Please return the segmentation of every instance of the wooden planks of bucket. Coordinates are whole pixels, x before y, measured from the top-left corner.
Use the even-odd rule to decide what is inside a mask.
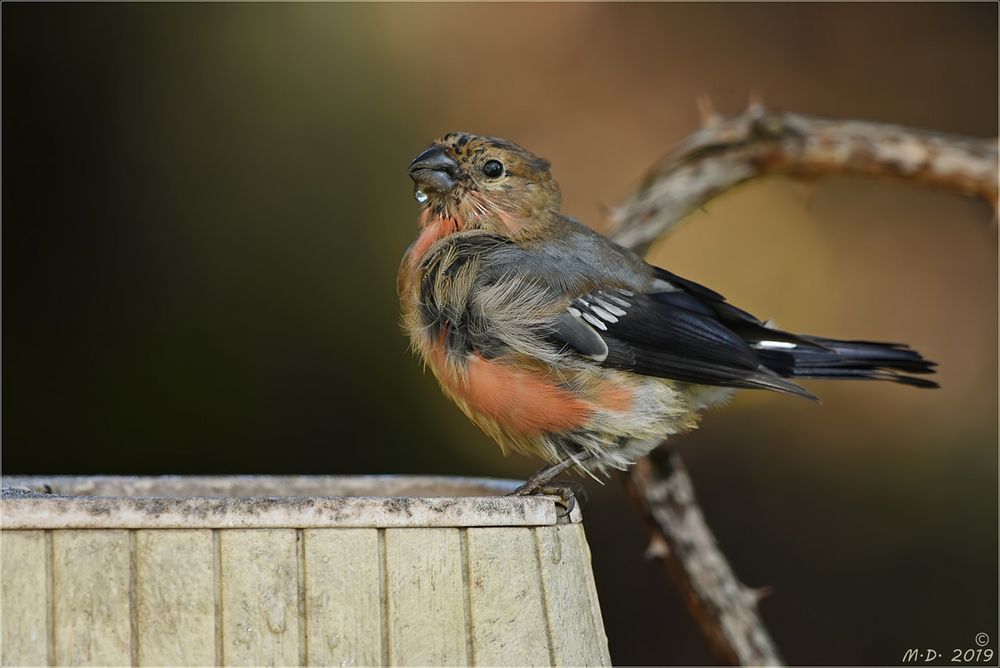
[[[507,497],[512,481],[426,477],[7,477],[2,484],[2,665],[610,665],[609,655],[579,509],[565,517],[556,497]]]

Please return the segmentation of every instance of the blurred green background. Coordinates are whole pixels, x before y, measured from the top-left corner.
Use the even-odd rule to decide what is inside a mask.
[[[564,191],[564,209],[600,229],[602,207],[620,200],[659,156],[698,126],[695,98],[707,94],[723,112],[740,111],[753,90],[771,107],[821,115],[879,120],[987,138],[997,133],[997,5],[987,4],[350,5],[286,4],[3,4],[3,469],[10,473],[379,473],[526,476],[538,462],[506,457],[451,406],[411,356],[399,329],[394,283],[398,259],[415,233],[416,206],[405,166],[431,139],[453,128],[508,137],[551,160]],[[985,204],[902,185],[833,178],[810,189],[778,178],[748,185],[712,203],[651,253],[656,262],[725,293],[733,302],[790,329],[832,336],[906,341],[941,364],[939,392],[890,385],[810,383],[824,405],[747,391],[678,442],[720,543],[747,584],[774,587],[762,613],[786,659],[797,664],[896,664],[907,648],[967,648],[977,633],[997,630],[997,238]],[[644,537],[616,479],[602,487],[588,481],[587,524],[613,659],[618,664],[711,663],[704,643],[655,562],[643,560]]]

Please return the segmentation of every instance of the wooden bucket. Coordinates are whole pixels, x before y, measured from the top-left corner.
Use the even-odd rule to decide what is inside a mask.
[[[499,480],[407,477],[286,477],[6,477],[2,508],[2,664],[17,665],[609,665],[609,655],[579,510],[564,518],[554,497],[505,497],[514,483]]]

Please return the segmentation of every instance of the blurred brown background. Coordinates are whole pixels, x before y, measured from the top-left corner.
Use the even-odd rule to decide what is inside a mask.
[[[708,94],[722,111],[740,111],[753,90],[773,108],[832,116],[879,120],[975,136],[997,135],[997,6],[993,4],[306,5],[3,4],[3,465],[5,473],[421,473],[525,477],[537,462],[508,458],[460,416],[411,357],[398,327],[394,282],[398,258],[415,233],[416,208],[405,166],[432,138],[454,128],[509,137],[551,160],[565,194],[565,210],[600,228],[602,206],[623,198],[653,161],[698,125],[695,98]],[[738,573],[748,584],[775,588],[762,612],[787,660],[801,664],[896,664],[907,648],[965,649],[983,631],[997,648],[997,234],[984,204],[904,186],[848,180],[825,180],[812,191],[777,178],[741,188],[716,201],[654,250],[652,259],[791,329],[832,336],[907,341],[941,364],[939,392],[888,385],[811,383],[824,405],[747,391],[680,442],[709,520]],[[616,480],[603,487],[589,483],[588,529],[613,658],[618,664],[707,663],[712,658],[656,563],[643,560],[644,538]]]

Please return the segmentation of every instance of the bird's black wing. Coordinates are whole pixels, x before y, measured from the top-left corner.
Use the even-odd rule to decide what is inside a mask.
[[[663,270],[655,269],[656,280],[650,290],[644,293],[618,289],[597,290],[575,299],[555,325],[553,337],[561,343],[607,367],[627,370],[640,374],[699,384],[770,389],[815,398],[807,391],[764,366],[753,345],[760,341],[815,346],[792,335],[769,328],[753,316],[729,304],[716,292]]]

